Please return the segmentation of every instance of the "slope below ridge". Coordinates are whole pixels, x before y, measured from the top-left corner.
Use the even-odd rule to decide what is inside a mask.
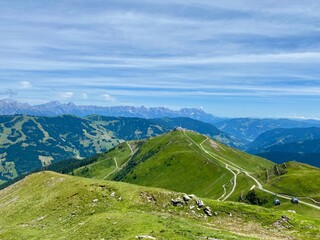
[[[227,146],[219,142],[212,139],[207,138],[207,140],[203,143],[203,147],[208,150],[212,152],[216,155],[221,158],[226,158],[237,166],[246,170],[247,171],[254,173],[258,173],[274,165],[274,163],[273,162],[266,159],[255,156]],[[197,134],[192,132],[188,132],[190,136],[196,136]]]
[[[120,170],[112,179],[128,182],[140,185],[160,187],[178,191],[183,191],[189,193],[194,193],[200,196],[209,197],[219,196],[223,194],[223,188],[215,188],[222,182],[228,182],[233,176],[219,163],[210,162],[206,156],[192,146],[188,140],[183,136],[181,131],[175,131],[149,140],[143,143],[137,152],[124,169]]]
[[[319,232],[319,220],[305,217],[296,214],[235,203],[214,201],[207,199],[201,200],[217,214],[213,218],[203,215],[203,208],[191,210],[188,205],[177,207],[172,206],[171,199],[182,198],[183,194],[166,190],[139,186],[123,183],[81,178],[49,172],[41,172],[30,176],[6,189],[0,191],[0,224],[1,228],[0,235],[1,239],[68,239],[134,239],[138,236],[149,236],[158,239],[197,239],[201,238],[226,239],[316,239]],[[281,220],[284,213],[290,220],[290,226]]]

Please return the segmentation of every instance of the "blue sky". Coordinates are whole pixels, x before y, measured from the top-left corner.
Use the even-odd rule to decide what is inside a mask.
[[[172,108],[191,107],[202,108],[206,111],[221,116],[292,117],[320,118],[320,14],[320,1],[272,0],[236,0],[169,0],[62,0],[58,1],[32,0],[0,0],[0,98],[12,98],[32,104],[42,103],[53,100],[87,105],[92,104],[106,106],[121,105],[148,106],[163,106]]]

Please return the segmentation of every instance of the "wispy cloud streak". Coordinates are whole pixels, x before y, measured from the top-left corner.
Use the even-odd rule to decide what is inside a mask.
[[[305,111],[301,106],[309,104],[309,99],[320,103],[320,71],[319,16],[320,3],[312,0],[300,1],[285,0],[281,1],[229,0],[220,1],[202,0],[165,0],[159,1],[137,0],[97,0],[43,1],[39,0],[25,1],[12,0],[0,2],[0,97],[15,97],[33,102],[49,100],[73,101],[83,104],[119,104],[123,102],[135,104],[168,105],[184,107],[197,105],[204,106],[211,112],[221,111],[222,115],[235,114],[242,115],[242,108],[249,108],[253,113],[265,109],[260,115],[267,115],[274,106],[281,112],[287,111],[290,102],[296,107],[291,110],[314,115],[316,110],[309,107]],[[222,104],[235,105],[234,109],[226,114],[223,109]],[[285,115],[301,115],[293,111]],[[265,108],[256,104],[271,104]],[[252,102],[253,98],[259,100]]]

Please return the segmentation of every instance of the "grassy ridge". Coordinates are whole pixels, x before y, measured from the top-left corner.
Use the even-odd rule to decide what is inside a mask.
[[[219,186],[221,182],[226,182],[232,177],[230,173],[223,168],[220,164],[214,164],[208,161],[208,159],[199,152],[195,151],[187,140],[182,136],[180,131],[173,131],[173,132],[145,141],[124,169],[115,174],[113,179],[146,186],[160,187],[172,190],[198,194],[199,196],[215,198],[223,194],[223,189]]]
[[[140,185],[158,187],[179,191],[198,194],[200,196],[217,199],[224,194],[223,184],[229,193],[233,186],[231,181],[233,177],[232,173],[225,168],[225,164],[205,154],[203,150],[197,145],[203,142],[206,138],[206,136],[192,132],[187,133],[190,138],[198,144],[194,143],[180,131],[172,131],[172,132],[144,141],[140,141],[136,148],[135,153],[127,164],[119,171],[112,175],[108,175],[115,170],[115,160],[120,167],[123,160],[127,161],[130,156],[129,148],[124,143],[120,145],[120,148],[116,148],[101,157],[99,161],[78,170],[74,171],[75,175],[101,179],[106,176],[110,179],[132,183]],[[215,152],[220,156],[235,158],[236,163],[244,165],[248,164],[252,171],[262,172],[262,168],[273,166],[271,162],[254,156],[248,156],[241,152],[225,146],[214,141],[215,146],[212,147],[212,140],[205,142],[204,146]],[[236,201],[243,191],[248,192],[254,182],[244,176],[239,176],[237,183],[237,188],[231,199]],[[218,146],[219,149],[213,148]]]
[[[111,180],[122,181],[144,186],[159,187],[189,193],[194,193],[202,197],[224,200],[227,195],[226,200],[235,201],[245,198],[249,191],[256,183],[242,172],[237,175],[236,184],[234,189],[234,176],[226,167],[226,163],[231,167],[233,163],[254,175],[265,188],[276,193],[281,193],[301,197],[311,197],[317,201],[319,192],[319,170],[315,168],[301,167],[293,171],[292,163],[288,164],[288,173],[284,175],[271,177],[267,183],[266,178],[266,172],[274,169],[275,164],[265,159],[247,154],[237,150],[230,148],[203,135],[189,131],[173,131],[158,137],[138,142],[131,142],[135,147],[134,155],[130,157],[130,150],[126,143],[121,144],[121,149],[117,148],[103,155],[97,163],[86,166],[87,173],[83,172],[84,168],[75,171],[76,175],[102,179],[106,176]],[[292,205],[289,200],[282,199],[282,205],[276,208],[292,210],[307,216],[319,216],[319,211],[304,205]],[[275,208],[273,202],[275,195],[260,193],[263,199],[263,207]],[[123,162],[127,162],[122,168],[115,172],[115,159],[120,167]],[[314,204],[309,198],[302,198],[308,202]],[[206,153],[201,146],[211,154]]]
[[[183,195],[165,190],[143,187],[121,183],[81,178],[49,172],[43,172],[34,174],[0,192],[0,239],[16,240],[23,239],[133,239],[138,235],[149,235],[159,239],[198,239],[207,237],[221,239],[283,239],[288,238],[317,239],[317,235],[320,234],[320,221],[287,212],[275,211],[258,207],[228,202],[219,202],[206,199],[202,200],[216,212],[216,216],[208,218],[201,214],[202,210],[193,213],[188,206],[180,207],[174,207],[170,204],[171,199]],[[289,216],[289,223],[281,222],[281,215]],[[113,192],[115,196],[111,198]]]

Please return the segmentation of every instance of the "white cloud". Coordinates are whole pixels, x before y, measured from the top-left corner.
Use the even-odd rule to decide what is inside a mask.
[[[319,121],[320,119],[320,118],[316,117],[311,117],[313,116],[309,117],[303,116],[293,115],[289,115],[291,116],[285,116],[284,118],[294,119],[303,120],[315,120]]]
[[[18,84],[20,84],[20,88],[25,89],[31,88],[32,86],[32,84],[28,81],[22,81]]]
[[[61,94],[61,97],[64,99],[69,99],[73,97],[74,96],[74,92],[65,92]]]
[[[157,90],[145,89],[141,92],[133,90],[128,89],[124,90],[111,90],[109,91],[111,94],[124,96],[137,97],[142,96],[149,97],[156,96],[160,97],[195,96],[232,96],[253,97],[290,96],[319,96],[320,92],[320,87],[294,87],[288,88],[284,86],[280,87],[264,86],[248,86],[250,85],[242,86],[226,86],[214,87],[216,86],[208,86],[206,89],[202,88],[191,90],[186,89],[181,92],[181,89],[171,90],[163,90],[159,91]],[[109,94],[106,95],[110,96]]]
[[[115,102],[117,100],[109,94],[103,94],[102,97],[103,97],[105,101],[111,102]]]
[[[82,99],[88,99],[88,94],[86,93],[82,93],[81,95]]]

